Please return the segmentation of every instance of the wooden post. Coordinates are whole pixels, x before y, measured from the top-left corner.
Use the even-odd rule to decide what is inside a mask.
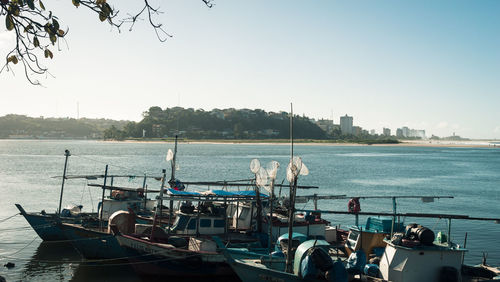
[[[66,149],[65,152],[65,161],[63,173],[61,189],[60,196],[60,197],[58,212],[59,217],[61,214],[62,200],[64,187],[66,176],[67,165],[68,159],[70,155],[70,151]]]

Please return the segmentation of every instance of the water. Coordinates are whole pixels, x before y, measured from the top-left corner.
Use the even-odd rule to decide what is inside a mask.
[[[64,244],[43,243],[20,215],[1,221],[17,213],[14,203],[20,203],[29,211],[55,211],[58,206],[61,179],[51,176],[61,176],[64,163],[64,150],[69,149],[73,155],[69,158],[68,174],[102,174],[107,163],[111,174],[160,175],[162,167],[171,170],[165,159],[167,150],[174,147],[172,143],[145,143],[74,141],[38,141],[0,140],[0,227],[0,265],[13,261],[17,265],[12,269],[0,268],[0,275],[12,281],[145,281],[155,278],[138,278],[128,266],[103,266],[98,263],[84,262],[76,251]],[[301,190],[299,194],[366,195],[452,195],[455,199],[443,199],[430,203],[423,203],[418,199],[399,199],[398,212],[416,212],[458,214],[482,217],[500,217],[500,173],[500,150],[495,148],[469,148],[374,146],[344,146],[296,145],[295,154],[301,156],[310,171],[310,175],[301,177],[298,183],[304,185],[316,185],[321,188],[313,191]],[[231,180],[252,178],[249,166],[251,159],[259,158],[264,165],[273,159],[283,164],[278,173],[278,182],[285,178],[285,168],[290,154],[288,145],[191,144],[180,143],[178,156],[179,169],[176,173],[178,178],[191,181],[202,180]],[[500,225],[489,222],[453,220],[452,225],[452,240],[462,245],[468,232],[466,262],[472,264],[480,263],[483,252],[488,252],[488,263],[500,266]],[[86,186],[87,182],[83,180],[69,180],[66,185],[63,204],[83,204],[85,211],[95,211],[101,193],[98,189]],[[361,200],[362,211],[392,212],[392,205],[390,199]],[[447,221],[435,219],[405,219],[405,223],[418,222],[436,231],[448,231]],[[346,199],[319,202],[319,209],[347,210]],[[354,224],[353,216],[324,215],[332,224],[345,226]],[[131,179],[114,179],[115,186],[142,187],[142,178]],[[159,181],[149,180],[148,185],[151,189],[160,187]],[[296,208],[313,208],[310,203]]]

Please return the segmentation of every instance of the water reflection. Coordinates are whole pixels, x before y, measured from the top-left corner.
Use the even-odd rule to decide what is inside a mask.
[[[120,281],[131,282],[146,281],[140,278],[126,262],[93,262],[85,261],[75,249],[68,243],[42,242],[29,260],[24,266],[20,280],[31,281]]]
[[[40,281],[44,280],[49,281],[65,281],[69,280],[73,273],[72,268],[82,259],[76,251],[69,243],[42,242],[35,251],[33,255],[24,266],[21,280],[33,281],[36,280]]]

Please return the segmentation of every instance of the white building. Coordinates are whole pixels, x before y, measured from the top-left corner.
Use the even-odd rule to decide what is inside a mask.
[[[341,133],[344,134],[353,134],[353,117],[349,116],[346,114],[345,116],[341,116],[340,119],[340,123]]]

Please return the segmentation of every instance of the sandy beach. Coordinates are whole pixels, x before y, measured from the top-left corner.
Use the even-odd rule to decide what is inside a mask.
[[[500,148],[500,141],[496,140],[465,140],[461,141],[455,140],[398,140],[402,143],[394,144],[372,144],[372,145],[356,143],[342,143],[328,142],[323,140],[311,141],[297,140],[293,145],[300,146],[397,146],[420,147],[461,147],[494,148]],[[289,143],[283,140],[279,140],[275,142],[271,141],[257,140],[253,141],[243,140],[199,140],[179,139],[179,143],[188,144],[231,144],[254,145],[276,145],[289,146]],[[173,143],[173,140],[126,140],[124,141],[105,141],[108,142],[122,142],[141,143],[145,142],[148,143]]]

